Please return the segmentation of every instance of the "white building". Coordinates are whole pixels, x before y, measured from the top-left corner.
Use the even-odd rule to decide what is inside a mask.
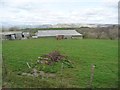
[[[82,35],[82,34],[79,33],[75,30],[39,30],[36,34],[37,37],[55,37],[59,35],[64,35],[65,38],[69,38],[68,37],[70,38],[75,37],[80,37],[81,39]]]

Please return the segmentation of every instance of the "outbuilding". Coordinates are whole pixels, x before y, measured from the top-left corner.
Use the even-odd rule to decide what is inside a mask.
[[[60,37],[61,35],[63,39],[63,35],[65,39],[75,38],[79,38],[82,39],[82,34],[79,33],[75,30],[39,30],[36,34],[37,37],[55,37],[59,36]]]
[[[18,31],[14,32],[3,32],[1,33],[2,39],[3,40],[16,40],[14,39],[20,40],[24,38],[27,38],[29,35],[29,33],[25,33],[24,31],[24,33],[21,31]]]

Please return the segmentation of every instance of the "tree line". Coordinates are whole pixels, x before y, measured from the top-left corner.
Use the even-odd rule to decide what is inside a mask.
[[[87,38],[100,39],[109,39],[113,40],[114,39],[118,39],[120,37],[120,33],[118,31],[118,26],[110,26],[108,27],[102,27],[92,28],[88,28],[88,27],[76,29],[79,33],[83,34],[83,38]]]

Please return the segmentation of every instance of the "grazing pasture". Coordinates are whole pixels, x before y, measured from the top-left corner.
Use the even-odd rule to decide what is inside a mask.
[[[103,40],[91,39],[71,40],[73,39],[65,40],[57,40],[53,38],[41,38],[37,39],[23,40],[3,41],[2,51],[4,64],[3,65],[3,86],[5,87],[16,88],[25,88],[34,87],[45,88],[43,87],[52,88],[59,88],[57,87],[70,88],[76,87],[79,88],[87,88],[90,80],[91,71],[91,65],[93,64],[97,67],[95,67],[93,83],[92,83],[94,88],[113,88],[117,87],[118,81],[118,41],[116,40]],[[31,63],[36,61],[38,57],[42,55],[50,52],[55,50],[59,51],[64,55],[68,56],[74,66],[74,68],[64,68],[63,71],[62,78],[60,75],[61,71],[58,71],[55,78],[46,78],[42,79],[39,77],[22,76],[21,73],[30,71],[26,63],[27,62]]]

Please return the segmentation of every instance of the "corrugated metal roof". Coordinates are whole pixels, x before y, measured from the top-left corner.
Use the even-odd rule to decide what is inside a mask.
[[[0,34],[5,35],[17,34],[22,33],[21,31],[16,31],[18,32],[4,32],[0,33]]]
[[[39,32],[38,30],[37,36],[40,37],[51,36],[64,35],[72,35],[70,36],[74,35],[75,37],[75,35],[79,36],[83,35],[79,33],[75,30],[40,30]]]

